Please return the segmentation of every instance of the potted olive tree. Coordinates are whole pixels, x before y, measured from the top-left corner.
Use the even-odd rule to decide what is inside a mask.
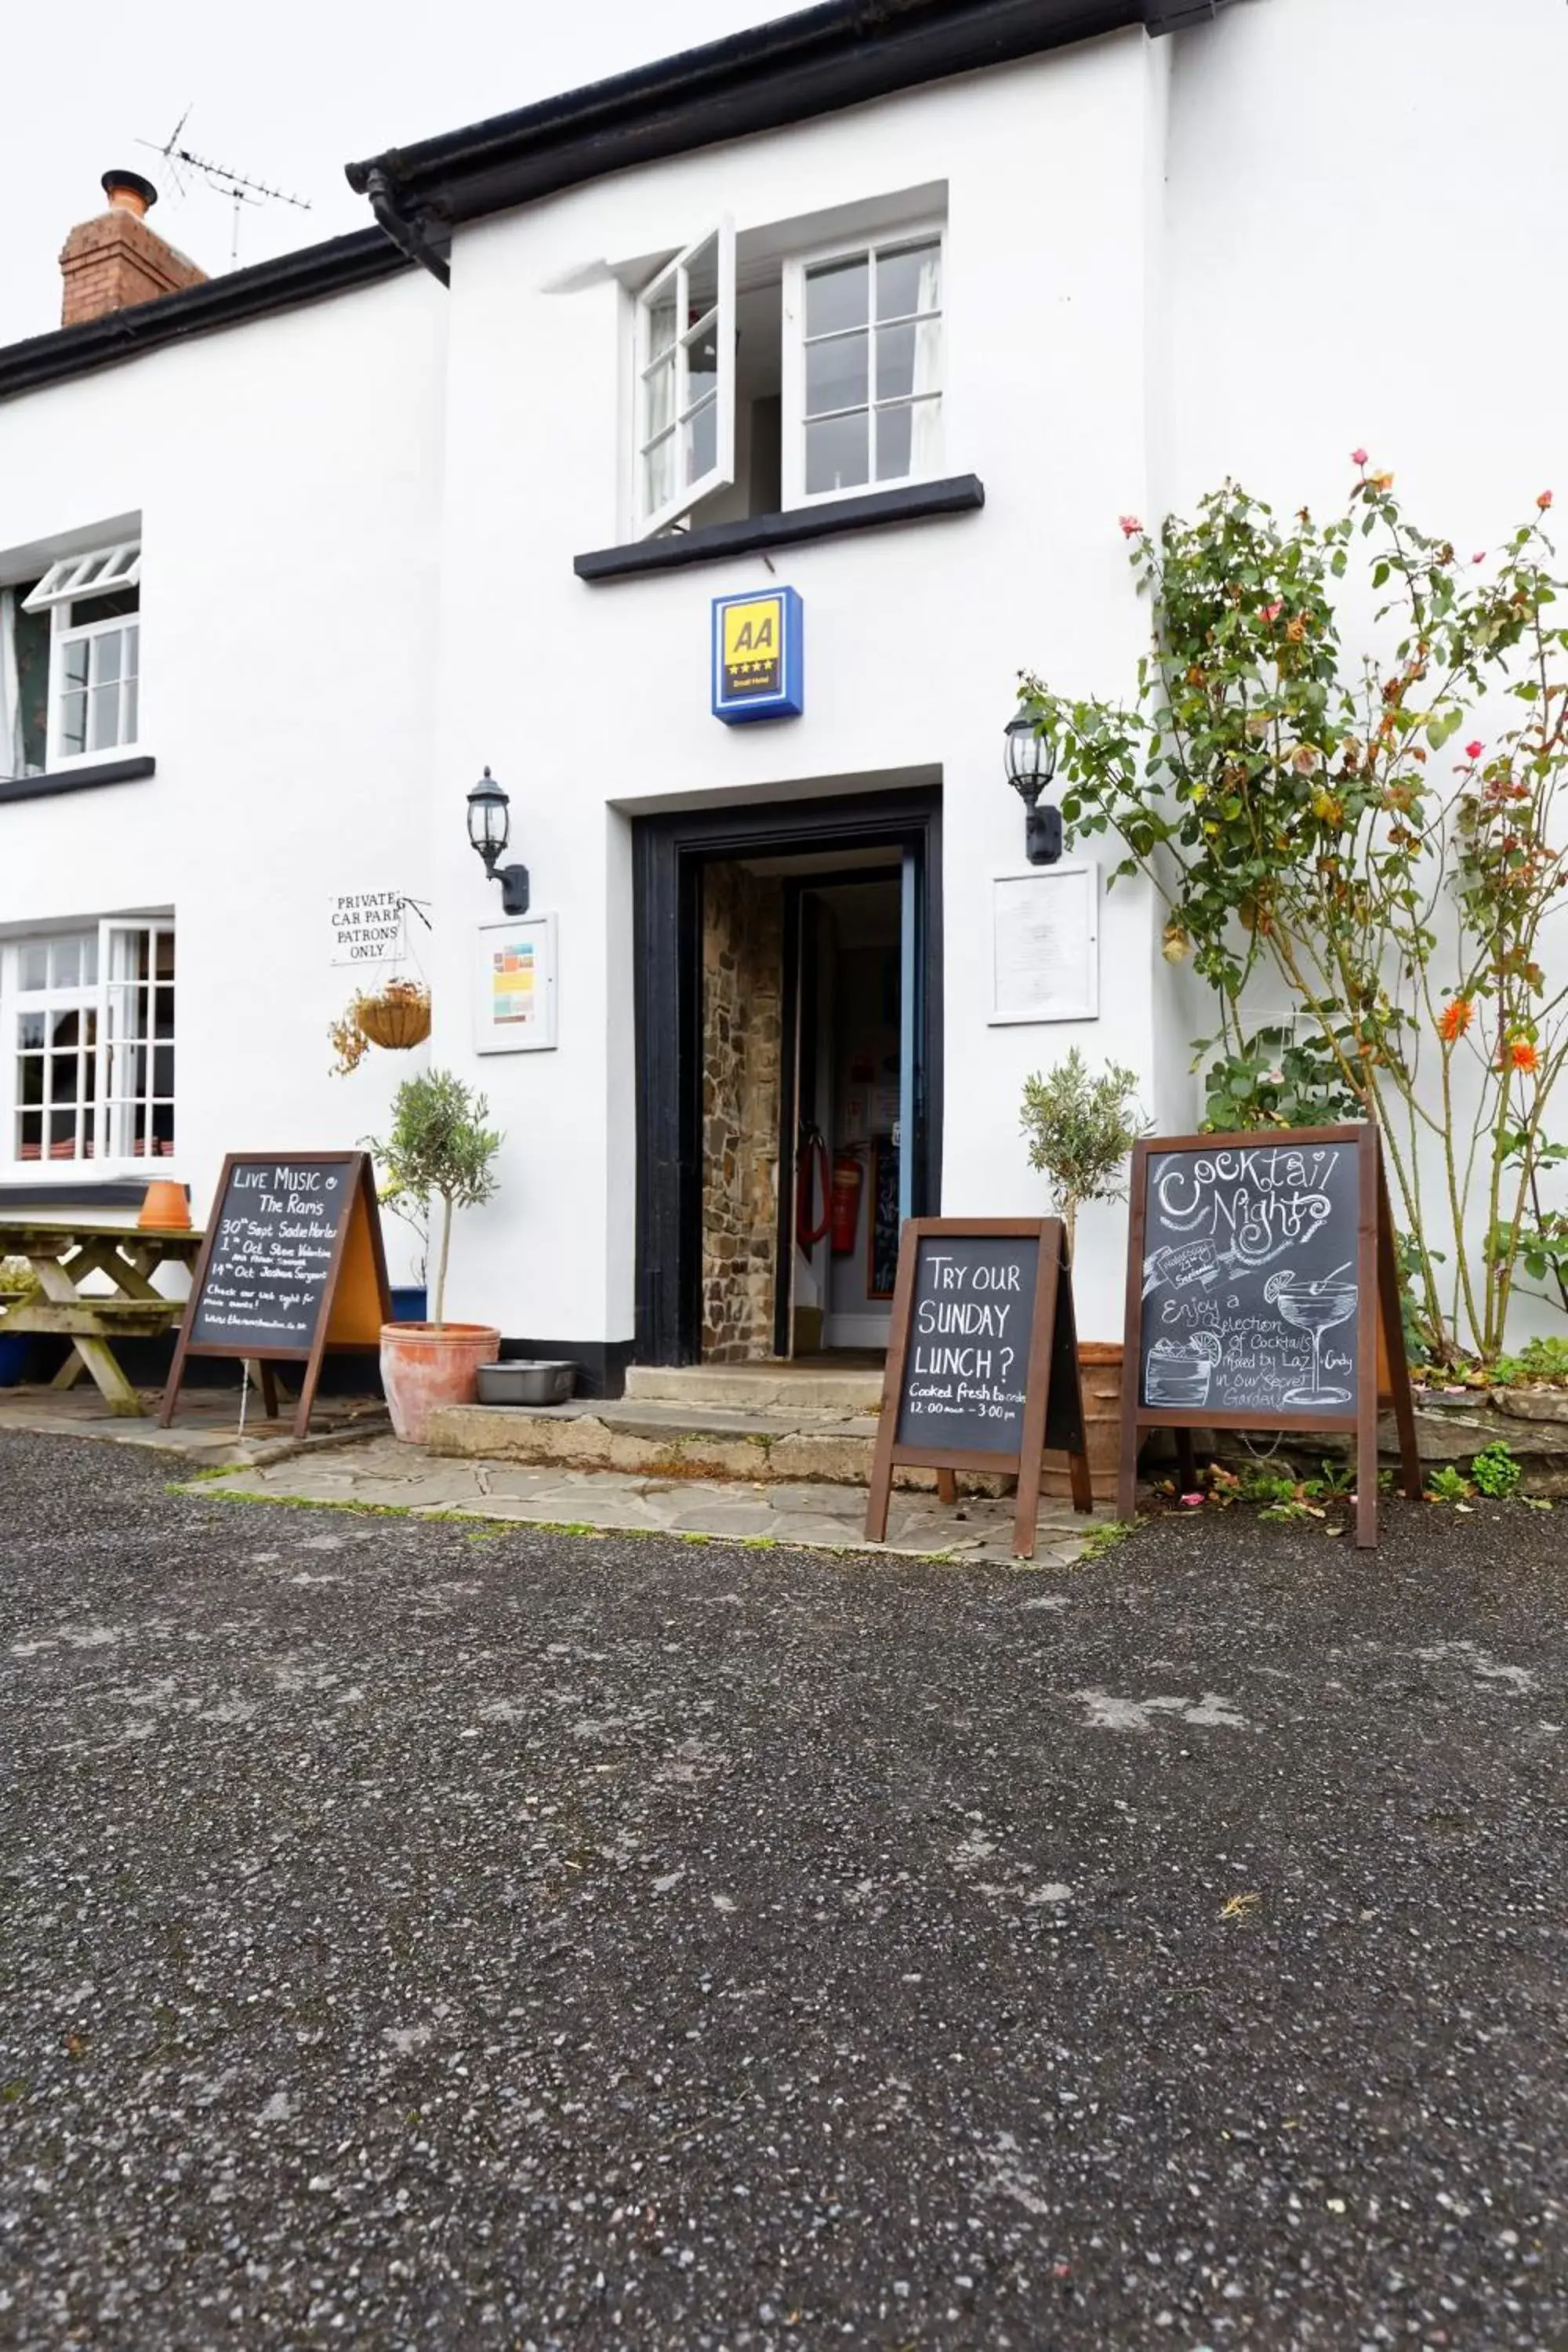
[[[1078,1212],[1082,1204],[1126,1197],[1126,1164],[1137,1139],[1148,1129],[1137,1100],[1137,1076],[1130,1068],[1111,1063],[1099,1077],[1091,1077],[1076,1047],[1049,1072],[1026,1080],[1021,1119],[1031,1166],[1047,1178],[1053,1207],[1064,1222],[1070,1261],[1075,1244]],[[1092,1484],[1097,1501],[1115,1496],[1123,1349],[1121,1341],[1079,1341],[1079,1351]],[[1056,1474],[1047,1471],[1047,1491]]]
[[[369,1143],[401,1213],[412,1208],[437,1219],[431,1320],[388,1323],[381,1327],[381,1372],[395,1432],[400,1439],[423,1443],[433,1411],[443,1405],[474,1401],[479,1366],[498,1357],[500,1333],[492,1326],[447,1321],[444,1311],[453,1210],[484,1202],[498,1189],[493,1163],[503,1138],[488,1128],[489,1104],[451,1073],[434,1070],[404,1081],[394,1098],[392,1125],[386,1139]]]

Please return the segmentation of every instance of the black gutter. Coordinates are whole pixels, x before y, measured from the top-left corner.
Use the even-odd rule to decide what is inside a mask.
[[[379,227],[413,261],[428,271],[445,288],[449,288],[450,274],[447,257],[432,244],[424,230],[425,215],[417,220],[406,219],[397,208],[386,173],[379,168],[372,168],[367,176],[367,193]]]
[[[1207,12],[1207,0],[823,0],[823,5],[485,121],[345,166],[350,186],[367,194],[374,173],[404,220],[428,206],[448,225],[519,205],[618,170],[794,123],[947,77],[993,67],[1133,26],[1156,35],[1190,17],[1194,4]]]
[[[140,353],[357,289],[397,274],[410,262],[377,228],[367,228],[205,281],[198,285],[83,323],[0,348],[0,400],[135,357]]]

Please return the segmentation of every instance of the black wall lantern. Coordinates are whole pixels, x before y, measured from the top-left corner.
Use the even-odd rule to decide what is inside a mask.
[[[527,913],[530,900],[530,878],[527,867],[520,864],[498,865],[510,839],[510,804],[508,793],[493,779],[487,764],[481,781],[472,788],[467,797],[468,838],[483,861],[488,877],[501,886],[504,913],[515,917]]]
[[[1041,793],[1050,784],[1056,769],[1056,745],[1038,732],[1035,719],[1022,708],[1005,729],[1006,776],[1026,806],[1026,851],[1030,864],[1049,865],[1059,861],[1063,847],[1063,827],[1060,811],[1053,804],[1038,805]]]

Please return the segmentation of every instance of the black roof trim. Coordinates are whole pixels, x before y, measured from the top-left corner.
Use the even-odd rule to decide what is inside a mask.
[[[519,205],[618,170],[826,114],[936,79],[994,66],[1132,26],[1158,35],[1173,23],[1172,0],[822,0],[820,5],[507,114],[345,166],[351,186],[363,194],[373,171],[384,173],[400,211],[410,217],[429,208],[453,223]]]
[[[412,264],[378,229],[372,226],[210,279],[200,284],[97,319],[0,348],[0,398],[9,397],[110,365],[153,349],[353,289],[409,268]]]

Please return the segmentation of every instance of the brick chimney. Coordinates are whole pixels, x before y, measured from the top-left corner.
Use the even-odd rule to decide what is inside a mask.
[[[147,226],[144,215],[158,197],[154,184],[135,172],[118,170],[104,173],[101,184],[108,198],[108,209],[71,230],[59,257],[63,282],[61,324],[68,328],[202,282],[207,274]]]

